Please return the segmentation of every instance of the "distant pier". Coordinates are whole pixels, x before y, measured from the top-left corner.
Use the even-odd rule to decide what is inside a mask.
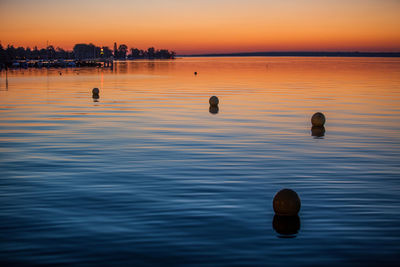
[[[98,67],[109,68],[113,68],[114,62],[113,64],[113,59],[88,59],[84,60],[77,60],[76,63],[76,67]]]
[[[8,67],[12,69],[17,69],[24,68],[22,69],[33,68],[65,68],[86,67],[90,67],[109,68],[113,69],[114,64],[114,60],[110,58],[111,59],[98,58],[100,59],[88,59],[66,60],[61,59],[53,60],[17,60],[12,62]],[[0,68],[1,71],[1,65]]]

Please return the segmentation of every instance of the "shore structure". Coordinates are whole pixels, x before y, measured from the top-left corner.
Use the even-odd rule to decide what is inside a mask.
[[[68,60],[59,59],[55,60],[19,60],[13,61],[11,66],[7,67],[13,69],[18,69],[23,68],[21,69],[34,68],[63,68],[86,67],[94,67],[109,68],[113,68],[114,64],[114,59],[109,59],[102,58],[98,59],[90,59]],[[0,65],[0,70],[6,67]]]

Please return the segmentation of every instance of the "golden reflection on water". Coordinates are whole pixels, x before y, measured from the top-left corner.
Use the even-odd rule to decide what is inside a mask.
[[[336,124],[340,128],[340,121],[352,120],[356,123],[362,123],[367,119],[375,117],[375,124],[385,125],[385,118],[399,113],[400,60],[388,58],[257,58],[181,58],[174,60],[137,61],[117,62],[114,70],[97,68],[61,69],[63,75],[59,75],[60,69],[25,69],[8,71],[8,91],[5,86],[5,71],[1,73],[0,97],[1,120],[14,120],[31,117],[31,113],[39,114],[62,113],[67,117],[76,109],[90,114],[107,115],[111,111],[121,111],[120,116],[137,116],[138,112],[151,113],[153,117],[161,120],[180,121],[185,120],[183,114],[191,114],[186,117],[204,114],[208,107],[208,97],[212,95],[220,96],[220,110],[209,109],[209,115],[217,115],[226,119],[235,119],[237,124],[246,124],[248,119],[260,119],[270,124],[297,127],[296,123],[300,118],[302,126],[309,125],[309,118],[315,111],[323,111],[327,117],[327,129]],[[100,99],[92,99],[90,93],[93,87],[100,87]],[[209,121],[210,124],[222,122]],[[23,113],[14,112],[23,109]],[[193,76],[194,70],[199,74]]]

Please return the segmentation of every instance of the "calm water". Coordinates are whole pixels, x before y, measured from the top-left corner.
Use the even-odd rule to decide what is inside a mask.
[[[172,61],[139,61],[118,63],[114,70],[80,69],[19,70],[9,72],[7,86],[4,71],[0,75],[0,260],[4,263],[31,264],[59,264],[214,265],[363,265],[396,264],[400,257],[400,59],[338,58],[185,58]],[[303,201],[298,221],[274,221],[272,198],[281,188],[293,188]],[[310,117],[316,111],[323,111],[327,118],[324,137],[311,136]],[[208,97],[216,94],[220,100],[218,114],[209,113]],[[92,100],[91,91],[93,87],[100,87],[100,99]]]

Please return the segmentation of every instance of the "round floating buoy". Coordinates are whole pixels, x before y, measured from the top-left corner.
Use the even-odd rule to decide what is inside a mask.
[[[98,99],[99,97],[99,89],[97,88],[93,88],[92,93],[92,98],[94,99]]]
[[[314,114],[311,119],[311,122],[313,126],[320,127],[324,126],[324,125],[326,121],[324,114],[320,112],[318,112]]]
[[[212,96],[211,98],[210,96],[209,102],[211,106],[217,106],[219,104],[219,100],[218,97],[214,96]]]
[[[273,208],[276,214],[276,215],[285,216],[293,216],[297,215],[300,210],[301,204],[301,203],[300,199],[296,192],[290,189],[282,189],[274,196],[273,203]]]

